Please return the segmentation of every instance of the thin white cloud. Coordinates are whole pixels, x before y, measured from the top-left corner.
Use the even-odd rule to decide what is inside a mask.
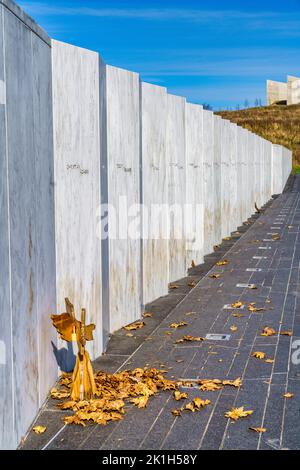
[[[211,10],[189,9],[165,8],[159,8],[155,9],[151,8],[98,8],[79,6],[81,7],[49,5],[36,2],[26,1],[19,4],[31,14],[46,16],[82,16],[105,17],[111,17],[145,19],[168,20],[180,19],[184,20],[199,21],[207,22],[213,20],[219,20],[230,19],[235,20],[240,19],[251,20],[266,19],[278,16],[276,12],[252,12],[233,10]]]
[[[224,77],[240,77],[257,78],[269,76],[284,76],[290,70],[294,70],[297,75],[300,71],[299,56],[299,50],[295,49],[290,50],[278,49],[271,49],[259,50],[255,49],[246,51],[231,49],[224,51],[208,50],[184,54],[178,53],[177,55],[169,56],[167,51],[154,61],[134,60],[130,60],[127,64],[129,68],[139,71],[143,76],[162,77],[201,77],[205,76]]]
[[[49,5],[40,2],[28,1],[22,1],[19,5],[33,17],[39,17],[48,18],[60,16],[64,17],[68,16],[83,17],[106,18],[115,18],[127,20],[134,19],[138,20],[159,21],[181,21],[192,22],[208,26],[212,28],[218,27],[219,31],[226,31],[229,26],[234,30],[245,28],[252,31],[264,31],[268,34],[275,34],[279,37],[296,38],[300,38],[300,12],[293,12],[292,16],[288,13],[272,11],[260,11],[218,10],[163,8],[99,8],[80,6],[61,6],[53,4]]]

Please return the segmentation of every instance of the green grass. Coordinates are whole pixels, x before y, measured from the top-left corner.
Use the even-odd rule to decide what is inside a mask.
[[[296,172],[300,172],[300,105],[293,105],[289,106],[283,105],[273,105],[271,106],[251,108],[235,111],[226,111],[215,113],[220,115],[224,118],[236,123],[261,136],[275,144],[283,145],[293,151],[293,164]]]
[[[293,173],[296,174],[300,174],[300,166],[293,166]]]

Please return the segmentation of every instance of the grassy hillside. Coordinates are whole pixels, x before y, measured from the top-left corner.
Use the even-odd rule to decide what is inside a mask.
[[[251,108],[235,111],[227,111],[215,113],[229,120],[236,123],[269,140],[276,144],[280,144],[287,147],[293,151],[293,163],[294,167],[300,167],[300,105],[293,105],[289,106],[279,105],[266,106],[268,107]]]

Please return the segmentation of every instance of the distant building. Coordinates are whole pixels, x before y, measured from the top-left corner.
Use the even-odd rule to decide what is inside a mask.
[[[287,83],[269,80],[267,80],[267,104],[270,105],[278,103],[290,105],[293,104],[300,104],[300,78],[292,76],[287,76]]]

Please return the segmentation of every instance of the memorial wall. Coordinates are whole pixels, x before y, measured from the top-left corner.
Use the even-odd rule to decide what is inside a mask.
[[[71,370],[75,355],[57,336],[50,320],[50,314],[64,312],[64,298],[69,296],[78,313],[81,307],[87,308],[87,320],[96,324],[95,340],[89,348],[94,359],[104,351],[110,334],[141,317],[148,303],[168,293],[168,284],[186,276],[191,263],[201,263],[206,255],[255,211],[255,205],[262,206],[274,195],[282,192],[291,171],[291,152],[248,131],[183,98],[168,93],[166,88],[142,82],[138,74],[105,64],[98,53],[49,39],[45,33],[10,0],[0,0],[0,124],[0,208],[1,230],[0,257],[1,261],[0,320],[0,411],[1,417],[0,448],[15,448],[30,426],[60,370]]]

